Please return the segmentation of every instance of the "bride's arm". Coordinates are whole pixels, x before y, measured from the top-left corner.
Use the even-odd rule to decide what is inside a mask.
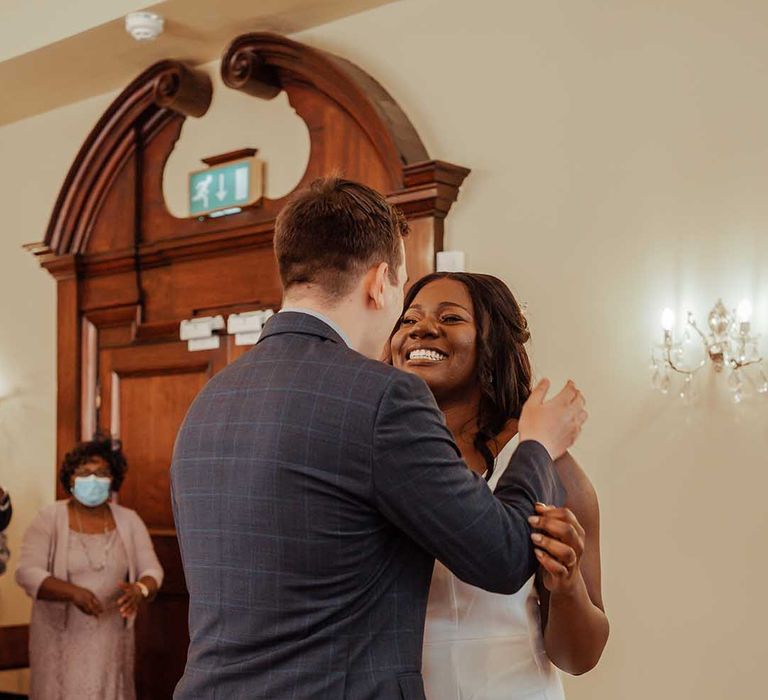
[[[608,638],[609,625],[602,601],[599,535],[599,507],[596,493],[587,476],[570,455],[566,454],[556,464],[560,476],[567,490],[566,508],[537,509],[538,521],[532,524],[543,539],[537,542],[535,533],[533,537],[540,566],[536,581],[541,603],[541,615],[545,649],[549,657],[558,668],[575,675],[590,671],[599,660]]]

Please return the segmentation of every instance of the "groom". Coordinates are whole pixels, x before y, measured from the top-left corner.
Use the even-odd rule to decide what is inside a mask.
[[[373,190],[354,182],[333,178],[318,181],[291,199],[276,221],[275,246],[284,293],[284,308],[267,323],[257,346],[208,382],[191,407],[177,437],[172,468],[173,506],[190,600],[190,644],[185,672],[175,691],[176,699],[422,700],[421,651],[427,596],[435,556],[464,581],[499,593],[514,593],[533,573],[535,566],[527,521],[536,501],[554,502],[559,488],[552,461],[573,443],[586,416],[581,395],[570,383],[557,397],[545,403],[546,383],[539,385],[524,408],[520,423],[520,445],[494,493],[465,466],[424,381],[376,360],[400,314],[406,277],[403,240],[408,227],[401,215]]]

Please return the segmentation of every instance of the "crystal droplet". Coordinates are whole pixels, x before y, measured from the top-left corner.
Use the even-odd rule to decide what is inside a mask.
[[[692,375],[688,374],[685,378],[683,385],[680,392],[680,398],[686,403],[690,403],[694,399],[695,395],[695,390]]]
[[[759,384],[758,391],[761,394],[768,394],[768,377],[763,369],[761,367],[760,371],[760,375],[761,383]]]

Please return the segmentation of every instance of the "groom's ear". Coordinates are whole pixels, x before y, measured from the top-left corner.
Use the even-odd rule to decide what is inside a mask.
[[[389,265],[385,261],[371,268],[370,268],[365,278],[365,284],[366,304],[376,310],[380,310],[385,304],[385,293],[389,272]]]

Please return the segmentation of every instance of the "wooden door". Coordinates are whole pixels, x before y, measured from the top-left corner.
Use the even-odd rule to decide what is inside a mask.
[[[230,359],[225,340],[220,350],[189,352],[184,342],[170,342],[102,349],[99,353],[99,373],[101,404],[99,424],[122,440],[129,469],[119,495],[120,504],[134,509],[148,527],[154,546],[165,572],[165,580],[156,600],[143,609],[137,620],[136,635],[136,677],[137,695],[144,700],[159,700],[169,698],[184,669],[188,639],[187,621],[188,599],[171,509],[169,472],[175,436],[189,406],[208,379]]]

